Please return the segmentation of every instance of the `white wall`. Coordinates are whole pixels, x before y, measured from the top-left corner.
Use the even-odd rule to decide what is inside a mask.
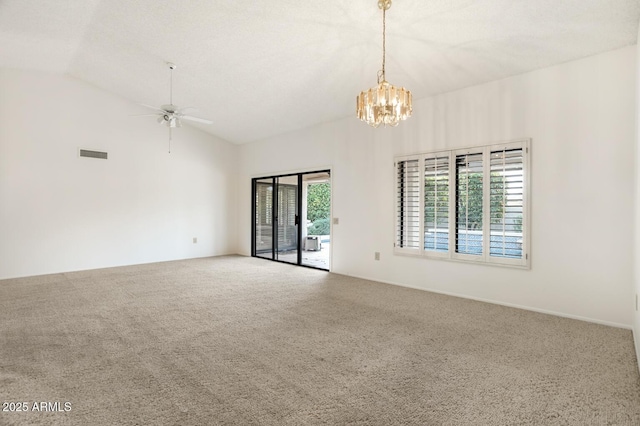
[[[632,46],[596,56],[415,102],[413,117],[398,127],[373,129],[353,117],[240,147],[239,206],[239,249],[242,254],[250,255],[250,180],[252,176],[296,170],[311,170],[331,166],[333,173],[333,213],[341,222],[334,227],[332,245],[334,251],[332,268],[334,272],[490,301],[626,327],[632,325],[635,143],[635,104],[636,48]],[[532,267],[529,271],[393,255],[394,199],[393,156],[434,150],[480,145],[524,137],[532,137]],[[381,251],[381,261],[374,261],[374,251]]]
[[[175,131],[172,154],[168,154],[168,129],[156,124],[153,117],[128,117],[145,112],[139,106],[73,79],[57,75],[2,69],[0,73],[0,278],[4,278],[186,258],[209,256],[236,252],[236,187],[237,147],[192,128],[184,127]],[[78,147],[109,151],[109,160],[78,158]],[[198,244],[191,243],[193,236],[198,238]]]
[[[640,260],[638,257],[640,254],[640,43],[636,47],[637,51],[636,74],[636,107],[635,111],[636,125],[636,149],[635,154],[636,164],[635,187],[635,227],[634,264],[634,290],[633,323],[633,331],[637,360],[640,369],[640,313],[635,305],[635,297],[640,297]],[[638,40],[640,41],[640,28],[638,34]]]

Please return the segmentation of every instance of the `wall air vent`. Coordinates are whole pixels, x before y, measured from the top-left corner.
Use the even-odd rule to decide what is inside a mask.
[[[92,150],[80,149],[79,152],[80,157],[85,157],[101,159],[108,159],[108,153],[106,152],[96,151]]]

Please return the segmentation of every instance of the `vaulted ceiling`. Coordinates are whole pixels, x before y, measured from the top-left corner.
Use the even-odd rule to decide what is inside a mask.
[[[196,125],[203,130],[236,144],[249,142],[349,116],[355,117],[355,97],[360,91],[375,85],[377,71],[381,68],[382,22],[377,0],[273,1],[241,0],[0,0],[0,67],[40,70],[67,74],[131,100],[158,106],[169,102],[169,61],[178,64],[174,74],[174,104],[198,107],[189,113],[213,120],[211,125]],[[395,0],[387,15],[387,81],[410,89],[417,99],[534,70],[636,43],[640,11],[640,0]],[[131,111],[121,111],[122,115],[146,112],[133,106]]]

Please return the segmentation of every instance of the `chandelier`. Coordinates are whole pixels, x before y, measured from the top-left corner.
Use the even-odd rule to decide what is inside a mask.
[[[378,0],[378,6],[382,11],[383,30],[382,49],[382,68],[378,73],[378,84],[377,86],[361,92],[357,97],[357,114],[359,119],[376,128],[381,124],[393,126],[397,126],[401,120],[404,120],[410,117],[412,113],[412,93],[403,87],[399,88],[390,84],[385,78],[386,34],[386,12],[391,6],[391,0]]]

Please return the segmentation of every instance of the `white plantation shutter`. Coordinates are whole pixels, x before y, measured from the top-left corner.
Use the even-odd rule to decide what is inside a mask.
[[[483,172],[483,156],[482,152],[456,155],[456,185],[455,194],[456,210],[455,233],[455,253],[482,256],[483,240],[482,224],[483,220],[483,187],[484,183]]]
[[[418,159],[410,159],[396,162],[396,248],[419,250],[421,241],[420,234],[421,225],[420,224],[420,171]]]
[[[424,249],[430,251],[443,252],[447,252],[449,248],[449,191],[450,159],[449,155],[441,156],[426,157],[424,164],[424,230],[425,236]]]
[[[296,247],[297,243],[296,215],[297,209],[297,186],[288,184],[278,183],[278,221],[277,225],[278,229],[277,233],[278,237],[277,244],[279,249],[292,249]]]
[[[260,207],[256,211],[256,225],[260,226],[268,225],[272,225],[272,215],[273,193],[273,187],[271,183],[256,182],[256,205]]]
[[[523,240],[524,188],[524,163],[523,148],[516,149],[506,149],[491,151],[490,158],[490,242],[490,256],[517,259],[522,259],[523,255],[522,245]]]

